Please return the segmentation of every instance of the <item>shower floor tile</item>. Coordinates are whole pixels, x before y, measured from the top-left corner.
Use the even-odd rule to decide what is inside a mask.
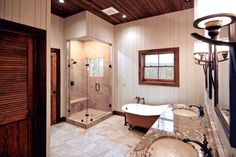
[[[124,117],[118,116],[113,116],[88,129],[84,129],[64,122],[51,126],[51,138],[50,151],[51,157],[111,157],[126,157],[133,146],[137,144],[141,139],[145,133],[145,132],[138,130],[128,130],[128,126],[124,126]]]

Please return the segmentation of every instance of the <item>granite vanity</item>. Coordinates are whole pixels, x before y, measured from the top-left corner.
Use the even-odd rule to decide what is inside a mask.
[[[185,109],[199,113],[198,108],[192,107],[187,106],[182,104],[177,104],[173,105],[169,105],[168,107],[161,115],[158,119],[144,136],[141,140],[129,153],[129,157],[152,157],[152,150],[151,145],[158,139],[165,137],[172,137],[176,139],[188,139],[196,141],[203,143],[204,137],[205,136],[208,143],[207,146],[211,151],[212,157],[219,157],[219,153],[218,153],[210,123],[208,116],[205,111],[203,116],[194,116],[190,117],[174,113],[174,109]],[[195,148],[197,152],[199,157],[203,157],[204,153],[201,151],[201,147],[197,144],[192,142],[186,142]]]

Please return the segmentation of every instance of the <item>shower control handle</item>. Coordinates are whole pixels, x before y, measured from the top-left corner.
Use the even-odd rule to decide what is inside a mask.
[[[100,91],[100,84],[98,83],[95,84],[95,89],[96,91]]]

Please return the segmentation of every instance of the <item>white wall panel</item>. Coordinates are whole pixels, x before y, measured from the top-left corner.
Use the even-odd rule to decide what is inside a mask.
[[[64,19],[58,16],[52,14],[51,17],[51,48],[56,48],[60,49],[61,61],[60,59],[61,67],[61,116],[65,116],[67,115],[66,106],[67,103],[66,98],[66,90],[63,89],[67,89],[66,76],[66,57],[67,57],[64,44]]]
[[[65,38],[66,40],[82,37],[86,36],[86,11],[84,12],[70,16],[70,17],[65,18],[64,23],[65,28],[64,32],[65,34]]]
[[[36,0],[35,3],[36,3],[35,6],[35,27],[36,27],[40,28],[41,26],[41,14],[44,15],[43,12],[42,14],[40,10],[41,10],[41,1]]]
[[[117,53],[117,87],[118,97],[116,110],[120,110],[121,106],[127,103],[134,102],[135,96],[140,96],[146,99],[147,104],[159,105],[169,103],[201,104],[203,103],[203,90],[204,86],[203,81],[203,72],[201,67],[194,64],[193,59],[193,44],[194,40],[190,34],[195,31],[192,26],[193,18],[193,9],[188,9],[190,10],[181,11],[148,18],[115,26],[115,53]],[[180,87],[170,87],[163,86],[141,85],[138,84],[138,50],[151,49],[166,48],[169,47],[179,47],[180,51],[179,55],[180,61]]]
[[[4,19],[2,18],[4,18],[5,4],[5,0],[0,0],[0,18]]]
[[[4,11],[5,19],[10,20],[12,19],[12,15],[13,9],[12,4],[12,0],[6,0],[5,3],[5,8],[9,8],[4,10],[5,12]]]
[[[0,0],[0,18],[8,20],[38,28],[45,29],[46,31],[47,27],[47,20],[48,0]]]
[[[34,26],[35,16],[35,0],[21,0],[20,3],[20,23],[26,24],[27,25]],[[34,9],[29,9],[32,8]]]
[[[13,0],[12,13],[12,21],[19,22],[20,18],[20,6],[19,8],[20,4],[20,0]]]
[[[104,42],[110,43],[112,44],[113,42],[114,26],[108,22],[93,14],[87,11],[86,12],[86,35],[93,38],[100,40]]]

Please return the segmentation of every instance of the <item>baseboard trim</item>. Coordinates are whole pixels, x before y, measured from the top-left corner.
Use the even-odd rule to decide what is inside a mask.
[[[113,115],[125,116],[125,113],[120,111],[113,111]]]

